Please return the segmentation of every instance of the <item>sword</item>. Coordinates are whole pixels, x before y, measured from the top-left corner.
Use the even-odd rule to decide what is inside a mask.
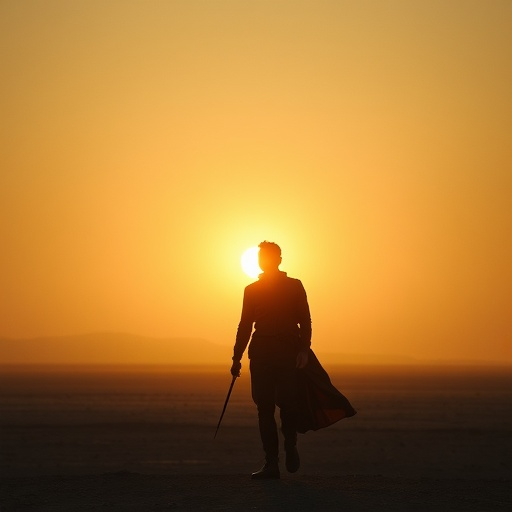
[[[223,408],[214,436],[214,440],[215,439],[225,412],[231,393],[236,379],[239,375],[234,375],[231,382],[225,402]]]

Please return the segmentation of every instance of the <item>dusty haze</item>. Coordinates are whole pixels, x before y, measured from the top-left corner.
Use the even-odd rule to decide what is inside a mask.
[[[283,248],[283,270],[304,282],[313,316],[313,344],[319,352],[359,354],[397,354],[405,358],[511,360],[512,163],[511,159],[512,107],[512,4],[508,1],[312,1],[204,2],[196,0],[166,2],[50,0],[0,3],[2,146],[0,153],[0,338],[20,339],[102,332],[124,332],[143,337],[202,339],[228,348],[232,345],[240,312],[243,287],[249,283],[238,265],[241,252],[265,239],[278,242]]]

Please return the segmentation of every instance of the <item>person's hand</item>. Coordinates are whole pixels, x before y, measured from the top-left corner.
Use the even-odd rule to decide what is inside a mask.
[[[233,377],[240,377],[240,371],[242,366],[240,361],[233,361],[230,372]]]
[[[307,350],[303,350],[298,353],[296,361],[296,368],[301,369],[305,367],[308,363],[309,357],[309,351]]]

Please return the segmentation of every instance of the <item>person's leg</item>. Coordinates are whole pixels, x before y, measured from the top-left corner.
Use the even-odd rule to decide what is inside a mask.
[[[277,403],[280,408],[281,430],[284,437],[284,444],[286,455],[286,466],[289,472],[295,472],[299,469],[300,463],[299,455],[296,447],[297,441],[297,425],[298,403],[298,392],[297,371],[294,366],[284,366],[279,373],[277,385]]]
[[[252,396],[257,408],[258,414],[259,430],[264,452],[265,452],[266,463],[262,470],[252,474],[253,478],[279,478],[278,458],[279,446],[277,426],[275,420],[276,375],[272,365],[250,361]]]

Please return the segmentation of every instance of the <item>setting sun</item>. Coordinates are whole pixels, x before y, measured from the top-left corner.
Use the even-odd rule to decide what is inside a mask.
[[[255,278],[262,272],[258,264],[258,254],[259,250],[258,247],[251,247],[242,254],[241,259],[241,266],[243,270],[250,278]]]
[[[143,2],[136,0],[53,2],[0,1],[0,47],[10,51],[1,61],[0,104],[4,145],[0,160],[0,190],[0,364],[29,361],[21,341],[109,333],[160,339],[199,339],[220,345],[229,356],[244,288],[259,279],[256,245],[265,239],[277,242],[284,251],[279,270],[305,284],[315,327],[314,349],[317,354],[352,354],[361,361],[432,361],[512,364],[510,305],[512,246],[512,183],[510,141],[512,110],[510,1],[385,2],[203,1]],[[45,352],[50,362],[79,361],[86,354],[63,343],[64,349]],[[148,360],[127,342],[108,361]],[[194,351],[181,341],[178,349],[195,361]]]

